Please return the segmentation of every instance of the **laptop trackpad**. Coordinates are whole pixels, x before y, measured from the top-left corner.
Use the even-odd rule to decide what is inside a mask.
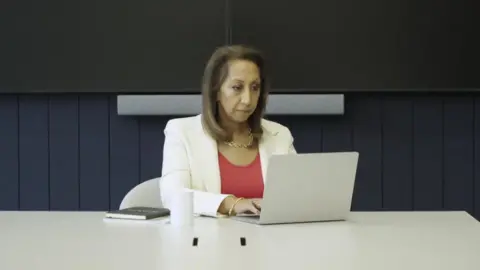
[[[240,217],[257,217],[257,218],[261,216],[258,214],[251,214],[245,213],[243,214],[239,214],[235,216]]]
[[[235,220],[241,221],[249,223],[258,223],[260,219],[260,217],[259,215],[251,214],[243,214],[239,215],[230,217]]]

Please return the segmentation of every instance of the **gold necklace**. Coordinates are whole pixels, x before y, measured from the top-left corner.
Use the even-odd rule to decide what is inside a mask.
[[[249,129],[249,142],[247,144],[243,144],[237,143],[233,141],[229,141],[224,143],[228,145],[228,146],[236,148],[250,148],[252,145],[254,140],[253,136],[251,132],[251,129]]]

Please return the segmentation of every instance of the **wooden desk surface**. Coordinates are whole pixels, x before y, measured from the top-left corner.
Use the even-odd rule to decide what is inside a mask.
[[[193,269],[198,270],[233,269],[328,269],[393,270],[397,269],[480,270],[480,223],[464,212],[353,212],[349,221],[319,223],[259,226],[227,219],[197,218],[194,227],[180,228],[171,226],[166,219],[141,221],[104,220],[103,212],[0,212],[0,270],[34,270],[137,269],[147,270],[152,269],[171,270]],[[194,236],[198,238],[197,246],[192,246]],[[241,245],[240,237],[245,237],[245,246]]]

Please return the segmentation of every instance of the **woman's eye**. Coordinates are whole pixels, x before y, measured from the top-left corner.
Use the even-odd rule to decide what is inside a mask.
[[[242,89],[242,87],[238,85],[236,85],[232,87],[233,89],[237,91]]]
[[[252,86],[252,88],[255,92],[256,91],[260,90],[260,85],[255,84],[255,85]]]

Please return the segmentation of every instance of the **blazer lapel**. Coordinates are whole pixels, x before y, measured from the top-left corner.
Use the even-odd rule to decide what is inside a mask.
[[[268,149],[268,140],[262,140],[262,141],[259,146],[259,150],[261,163],[262,174],[264,183],[265,183],[267,170],[268,165],[268,161],[270,156]]]
[[[202,134],[202,136],[198,136],[198,146],[197,150],[201,161],[199,169],[203,173],[201,173],[205,191],[219,194],[221,191],[221,187],[220,172],[218,160],[218,152],[217,143],[203,130],[200,119],[199,124],[199,130],[198,134]]]
[[[273,143],[274,139],[278,132],[275,132],[268,129],[267,129],[264,124],[263,128],[264,132],[261,142],[259,144],[259,151],[260,155],[261,165],[263,180],[265,182],[267,177],[267,173],[268,163],[269,159],[272,154],[274,150],[273,147],[274,147]]]

